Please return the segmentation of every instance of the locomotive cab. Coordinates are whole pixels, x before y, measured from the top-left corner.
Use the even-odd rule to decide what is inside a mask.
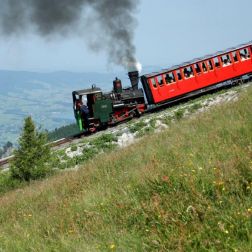
[[[86,89],[72,92],[73,100],[73,108],[76,121],[80,131],[87,131],[94,132],[97,128],[104,127],[107,123],[109,121],[110,115],[112,112],[112,105],[110,101],[104,98],[101,89],[94,86],[90,89]]]

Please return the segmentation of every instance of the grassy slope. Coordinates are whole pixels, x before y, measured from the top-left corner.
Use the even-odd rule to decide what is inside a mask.
[[[11,192],[0,198],[0,250],[7,251],[112,251],[168,251],[249,251],[252,247],[252,146],[252,88],[236,103],[223,105],[190,119],[181,120],[173,125],[165,132],[146,137],[136,144],[125,149],[102,155],[87,163],[84,169],[61,173],[46,181],[38,182],[24,189]]]

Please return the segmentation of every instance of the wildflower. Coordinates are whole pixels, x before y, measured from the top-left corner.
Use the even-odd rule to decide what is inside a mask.
[[[223,231],[227,234],[230,232],[227,230]]]
[[[247,211],[250,213],[252,213],[252,208],[248,208]]]
[[[28,214],[28,217],[32,217],[32,214]]]
[[[110,249],[115,249],[115,244],[111,244],[110,247]]]
[[[216,171],[218,168],[214,167],[216,168],[212,168]]]
[[[195,173],[196,172],[195,169],[192,169],[192,172]]]
[[[201,167],[197,168],[200,170],[203,170],[203,168]]]
[[[169,180],[168,176],[163,176],[162,179],[162,181],[167,182]]]

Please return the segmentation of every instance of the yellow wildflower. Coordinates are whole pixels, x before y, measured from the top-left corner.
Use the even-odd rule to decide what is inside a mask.
[[[110,249],[115,249],[115,244],[111,244],[110,247]]]

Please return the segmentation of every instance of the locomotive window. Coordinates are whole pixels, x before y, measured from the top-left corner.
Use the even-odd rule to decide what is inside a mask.
[[[180,70],[176,70],[176,73],[178,80],[182,80],[182,76],[181,75]]]
[[[154,88],[158,88],[157,87],[156,79],[154,78],[152,78],[151,81]]]
[[[230,58],[228,54],[224,55],[222,55],[221,58],[223,65],[223,67],[225,67],[231,64]]]
[[[194,65],[194,69],[195,67],[196,74],[200,75],[201,74],[201,70],[198,63],[197,63],[195,64]]]
[[[220,58],[216,57],[213,59],[215,67],[218,68],[220,67],[220,64],[219,59]]]
[[[249,58],[250,58],[249,52],[247,48],[241,50],[240,50],[239,54],[240,52],[241,61],[243,61]]]
[[[232,52],[232,57],[233,55],[234,62],[238,62],[237,52]]]
[[[163,80],[162,75],[159,75],[158,77],[157,75],[158,83],[160,86],[163,86],[164,84]]]
[[[165,76],[166,84],[169,84],[175,82],[175,78],[173,72],[169,72],[171,73],[167,73]]]
[[[211,60],[209,60],[205,63],[207,63],[207,66],[210,71],[213,70],[213,65]]]

